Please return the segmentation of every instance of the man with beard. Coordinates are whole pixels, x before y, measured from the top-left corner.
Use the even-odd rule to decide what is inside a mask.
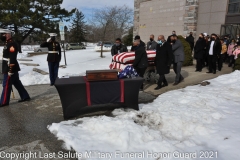
[[[54,85],[55,81],[58,76],[59,62],[60,64],[61,58],[61,47],[59,43],[55,40],[55,37],[58,35],[55,33],[50,33],[50,38],[47,39],[47,42],[42,43],[40,46],[41,47],[48,47],[48,55],[47,59],[49,68],[50,84],[52,86]]]
[[[205,73],[211,73],[216,74],[216,64],[218,56],[221,54],[222,47],[220,42],[216,34],[212,34],[211,37],[211,43],[210,41],[207,51],[208,49],[208,55],[209,53],[208,57],[209,71]]]
[[[170,72],[170,68],[172,61],[173,55],[171,43],[170,45],[165,39],[163,35],[160,35],[158,38],[156,51],[155,66],[156,64],[157,73],[159,74],[159,78],[157,88],[156,86],[155,90],[158,90],[162,88],[163,87],[168,86],[168,83],[165,77],[165,74],[169,74]]]
[[[111,52],[112,56],[113,56],[120,53],[127,52],[128,52],[127,47],[121,43],[121,39],[119,38],[117,38],[114,45],[112,47]]]
[[[180,40],[178,40],[176,35],[172,35],[171,38],[172,48],[174,57],[173,55],[173,68],[176,75],[175,82],[173,85],[178,85],[182,80],[183,82],[184,78],[181,74],[181,70],[182,64],[185,58],[184,49],[183,45]]]
[[[202,70],[202,65],[203,67],[202,61],[203,57],[204,59],[205,50],[204,50],[206,46],[206,42],[204,38],[204,34],[202,32],[199,36],[199,38],[196,43],[194,49],[194,58],[196,59],[197,63],[196,68],[196,72],[201,72]]]
[[[5,44],[3,51],[2,74],[3,72],[4,78],[2,83],[3,87],[0,103],[0,107],[8,106],[9,105],[11,90],[12,92],[12,84],[17,90],[21,98],[18,102],[30,101],[30,98],[28,93],[22,84],[19,78],[19,74],[20,68],[17,59],[18,50],[18,46],[16,42],[11,38],[11,31],[9,30],[4,29],[0,29],[1,39]]]
[[[157,43],[154,39],[154,35],[152,35],[154,34],[150,35],[150,40],[147,44],[147,50],[156,50]]]

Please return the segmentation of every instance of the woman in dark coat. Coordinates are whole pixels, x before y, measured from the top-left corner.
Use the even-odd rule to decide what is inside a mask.
[[[158,44],[156,50],[155,64],[156,66],[157,72],[159,75],[158,86],[154,89],[157,90],[163,87],[168,86],[168,83],[165,77],[165,74],[169,74],[170,72],[170,68],[173,58],[173,56],[172,47],[170,43],[166,41],[163,35],[160,35],[158,38]]]
[[[199,36],[199,38],[196,43],[194,49],[194,57],[197,61],[196,70],[196,72],[201,72],[202,70],[202,61],[204,57],[205,52],[206,42],[204,38],[204,34],[202,32]]]

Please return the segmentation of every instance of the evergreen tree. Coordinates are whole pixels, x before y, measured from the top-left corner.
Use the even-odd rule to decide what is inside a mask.
[[[127,46],[131,46],[133,42],[133,27],[131,27],[128,32],[128,35],[124,36],[123,39],[123,43]]]
[[[75,42],[81,43],[82,42],[86,40],[85,38],[86,34],[85,24],[86,22],[84,20],[85,17],[81,11],[77,10],[76,11],[72,19],[71,34],[70,41]]]
[[[21,46],[21,43],[31,34],[32,36],[42,34],[46,34],[41,38],[45,38],[41,40],[44,40],[48,37],[47,33],[52,32],[58,32],[58,23],[61,19],[61,21],[69,21],[69,17],[75,12],[75,9],[69,11],[62,9],[60,5],[62,4],[63,0],[0,0],[0,27],[9,29],[15,32],[14,37],[15,41]]]

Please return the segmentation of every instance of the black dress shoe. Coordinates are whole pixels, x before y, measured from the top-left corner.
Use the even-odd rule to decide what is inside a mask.
[[[0,107],[9,106],[9,104],[1,104]]]
[[[174,85],[173,86],[180,84],[176,82],[172,84]]]
[[[183,81],[185,79],[182,77],[179,82],[179,83]]]
[[[30,98],[24,98],[26,99],[21,99],[17,101],[20,102],[30,101]]]
[[[215,72],[212,73],[215,74],[216,74],[216,70]]]
[[[205,72],[208,73],[214,73],[212,72]]]
[[[158,90],[162,88],[162,86],[158,86],[153,90]]]
[[[162,87],[164,87],[168,86],[168,84],[163,84]]]

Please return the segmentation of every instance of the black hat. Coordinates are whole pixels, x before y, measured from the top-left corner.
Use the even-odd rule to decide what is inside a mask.
[[[134,39],[135,40],[140,39],[140,36],[138,35],[136,35]]]

